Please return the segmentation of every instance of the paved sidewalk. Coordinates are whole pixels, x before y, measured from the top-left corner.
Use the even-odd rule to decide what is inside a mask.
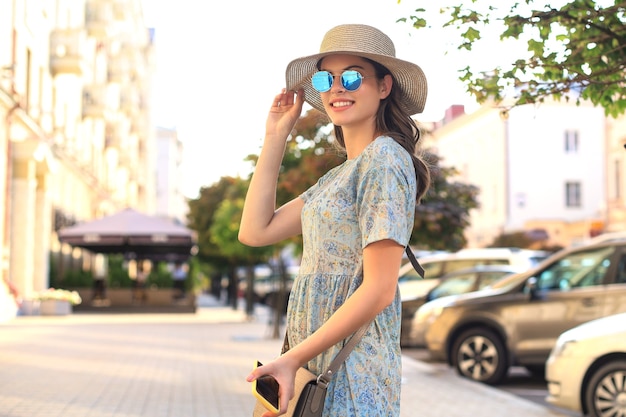
[[[255,359],[268,360],[279,352],[281,339],[272,339],[266,309],[257,309],[253,318],[249,318],[241,311],[208,303],[194,314],[76,314],[60,317],[42,317],[24,316],[0,325],[0,417],[250,417],[255,400],[245,379]],[[403,357],[402,417],[502,417],[554,417],[563,415],[500,390],[460,378],[428,364]]]

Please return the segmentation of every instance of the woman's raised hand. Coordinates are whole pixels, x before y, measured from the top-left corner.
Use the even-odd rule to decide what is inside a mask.
[[[266,122],[266,136],[279,137],[286,141],[301,113],[304,101],[304,90],[302,89],[297,92],[291,91],[284,89],[275,97]]]

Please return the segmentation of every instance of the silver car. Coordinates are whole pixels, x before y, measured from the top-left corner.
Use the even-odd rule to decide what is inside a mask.
[[[440,298],[423,305],[417,312],[414,319],[426,327],[425,338],[428,350],[433,358],[446,361],[463,376],[489,384],[497,384],[505,379],[510,366],[519,365],[524,366],[532,372],[544,372],[546,361],[559,335],[564,331],[590,320],[626,311],[626,240],[617,240],[593,245],[581,246],[560,251],[543,262],[536,268],[524,273],[513,275],[484,290],[467,294]]]

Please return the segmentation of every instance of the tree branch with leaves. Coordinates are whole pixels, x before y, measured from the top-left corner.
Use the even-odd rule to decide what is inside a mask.
[[[626,112],[626,1],[615,1],[572,0],[558,8],[544,2],[533,0],[516,1],[512,3],[491,1],[472,0],[441,8],[438,12],[448,19],[443,26],[444,30],[455,31],[459,36],[457,49],[471,51],[474,45],[483,40],[481,30],[492,24],[503,24],[500,40],[514,39],[526,41],[529,55],[487,72],[475,73],[471,66],[460,69],[459,79],[466,85],[468,92],[481,104],[491,100],[498,102],[511,98],[515,101],[507,107],[526,104],[544,102],[547,98],[573,100],[578,104],[583,100],[588,100],[595,105],[604,108],[606,114],[616,118]],[[415,29],[421,30],[433,28],[424,16],[434,11],[419,7],[411,16],[400,18],[399,22],[410,22]]]

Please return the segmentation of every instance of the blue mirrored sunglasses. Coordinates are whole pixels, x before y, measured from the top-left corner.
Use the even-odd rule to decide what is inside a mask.
[[[352,70],[347,70],[338,76],[333,76],[329,71],[319,71],[312,75],[312,87],[319,92],[326,92],[330,90],[333,84],[335,77],[340,77],[341,85],[348,91],[355,91],[359,89],[362,83],[363,77],[358,71]]]

